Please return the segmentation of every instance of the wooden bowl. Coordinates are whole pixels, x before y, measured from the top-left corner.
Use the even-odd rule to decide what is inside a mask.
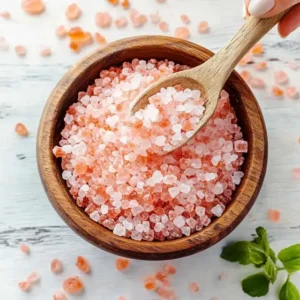
[[[87,241],[104,250],[122,256],[139,259],[150,260],[159,260],[172,259],[190,255],[208,248],[220,241],[232,231],[244,218],[254,203],[262,186],[267,164],[267,136],[263,118],[258,104],[253,94],[247,85],[237,73],[233,72],[225,87],[230,94],[231,102],[237,114],[244,136],[249,143],[249,149],[243,168],[245,175],[237,189],[234,193],[232,202],[221,217],[216,219],[205,229],[190,236],[170,241],[156,242],[137,241],[115,235],[111,231],[92,221],[86,213],[78,207],[70,194],[61,174],[60,160],[54,157],[52,150],[61,138],[60,133],[64,125],[64,116],[67,109],[72,103],[77,101],[77,95],[79,91],[85,91],[88,85],[93,83],[94,79],[98,77],[101,70],[120,65],[125,61],[129,61],[134,58],[147,59],[153,58],[162,59],[166,58],[185,65],[198,66],[214,54],[208,50],[191,42],[169,37],[155,36],[144,36],[120,40],[112,43],[103,49],[98,50],[82,60],[68,71],[58,84],[48,99],[40,121],[37,143],[37,149],[38,167],[43,184],[50,201],[63,220],[77,233]]]

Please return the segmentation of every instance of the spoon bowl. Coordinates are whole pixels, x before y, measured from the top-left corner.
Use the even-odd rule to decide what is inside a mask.
[[[53,156],[52,150],[61,138],[60,133],[64,126],[64,116],[70,105],[77,101],[78,93],[88,88],[99,75],[100,71],[113,66],[119,66],[125,61],[130,61],[135,58],[146,59],[166,59],[193,67],[201,65],[214,54],[210,51],[193,43],[175,38],[159,36],[142,36],[115,41],[106,47],[87,56],[69,70],[60,81],[49,97],[44,109],[40,122],[37,140],[37,158],[39,171],[42,182],[49,199],[54,208],[64,221],[80,236],[97,247],[117,255],[138,259],[149,260],[167,260],[187,256],[206,249],[219,242],[238,226],[250,210],[256,199],[261,188],[265,174],[267,162],[267,136],[263,118],[258,104],[252,92],[240,76],[235,71],[231,74],[225,86],[226,91],[230,94],[230,101],[238,117],[238,123],[241,127],[244,137],[248,142],[248,150],[242,170],[245,174],[240,184],[232,196],[232,200],[221,217],[214,219],[212,223],[202,230],[189,236],[174,240],[159,242],[136,241],[125,237],[120,237],[92,220],[84,211],[77,206],[62,176],[61,161]]]
[[[205,111],[203,116],[199,121],[191,136],[184,139],[181,143],[177,144],[164,154],[171,152],[182,146],[190,140],[196,135],[212,116],[217,106],[220,93],[226,81],[238,63],[253,46],[281,20],[287,13],[289,9],[277,15],[263,19],[252,17],[247,18],[245,22],[240,29],[228,44],[207,61],[203,64],[194,68],[176,73],[162,79],[151,86],[143,93],[137,97],[134,104],[131,109],[130,116],[139,110],[144,108],[149,102],[149,97],[159,92],[161,88],[171,87],[180,84],[184,88],[196,89],[202,91],[202,98],[206,98],[205,107]]]

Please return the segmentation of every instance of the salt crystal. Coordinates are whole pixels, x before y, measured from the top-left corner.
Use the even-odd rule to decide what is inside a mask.
[[[219,205],[217,205],[211,209],[211,211],[215,216],[220,217],[222,215],[223,211],[222,207],[218,204]]]
[[[178,178],[174,175],[168,175],[163,178],[163,183],[170,185],[176,183],[177,179]]]
[[[72,175],[73,174],[69,171],[63,171],[62,176],[62,177],[64,180],[68,180]]]
[[[205,208],[200,206],[197,206],[195,210],[196,214],[199,216],[204,216],[205,214]]]
[[[221,156],[219,155],[215,155],[217,156],[213,156],[211,160],[212,164],[215,166],[217,166],[221,159]]]
[[[240,171],[237,171],[236,173],[235,171],[232,177],[232,182],[237,185],[240,184],[241,180],[241,179],[244,175],[244,173]]]
[[[90,217],[93,221],[98,222],[99,222],[100,218],[100,216],[98,212],[97,211],[93,211],[90,215]]]
[[[182,183],[179,185],[179,188],[180,192],[181,192],[186,194],[190,192],[191,188],[189,185]]]
[[[185,227],[181,227],[182,234],[186,236],[190,236],[191,232],[191,228],[187,226],[183,226]]]
[[[171,197],[174,198],[180,193],[180,191],[178,187],[171,187],[173,188],[169,188],[168,191]]]
[[[106,120],[106,124],[107,124],[111,127],[115,127],[119,120],[119,117],[115,115],[114,116],[108,117]]]
[[[188,218],[186,221],[187,225],[192,229],[196,227],[197,221],[193,218]]]
[[[286,84],[289,80],[288,76],[287,75],[284,71],[278,71],[274,73],[275,79],[275,83],[278,84]]]
[[[183,227],[185,225],[185,221],[184,217],[180,216],[177,216],[173,221],[174,225],[178,227],[179,228]]]
[[[164,136],[158,136],[157,138],[156,136],[155,143],[157,146],[164,146],[166,141],[166,137]]]
[[[214,187],[212,191],[214,192],[214,194],[218,195],[223,193],[223,185],[219,182],[217,182]]]
[[[104,204],[102,205],[101,206],[101,210],[100,208],[101,213],[105,215],[106,214],[108,213],[108,206]]]
[[[217,174],[213,173],[205,173],[205,179],[206,181],[210,181],[214,180],[217,176]]]
[[[119,236],[125,236],[126,232],[126,231],[125,227],[120,224],[116,224],[113,230],[113,233]]]
[[[163,223],[159,222],[158,221],[155,225],[154,230],[157,232],[161,232],[165,226],[164,225]]]
[[[127,230],[131,231],[133,229],[133,225],[131,221],[130,223],[129,221],[125,219],[122,224],[123,224],[123,225]]]
[[[133,216],[137,216],[139,214],[144,211],[144,210],[143,206],[139,205],[131,209],[131,211]]]

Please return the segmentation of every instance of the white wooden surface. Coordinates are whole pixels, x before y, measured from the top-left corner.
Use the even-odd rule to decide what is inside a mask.
[[[117,300],[120,295],[125,295],[130,300],[153,300],[158,298],[143,290],[142,278],[157,269],[164,263],[154,262],[133,261],[130,270],[124,274],[118,273],[114,268],[115,256],[102,251],[85,242],[68,228],[57,215],[49,203],[41,185],[36,165],[35,140],[40,115],[49,94],[65,71],[91,48],[78,55],[71,53],[68,48],[66,40],[60,41],[55,37],[54,28],[62,24],[72,26],[65,20],[64,9],[72,0],[46,0],[47,10],[44,15],[36,17],[27,16],[20,8],[19,0],[0,0],[0,11],[7,10],[12,13],[12,21],[0,20],[0,34],[6,37],[10,44],[10,51],[0,53],[0,219],[0,298],[5,300],[42,299],[51,299],[53,291],[59,289],[63,278],[78,273],[74,264],[77,255],[85,255],[93,264],[93,275],[82,276],[86,286],[85,294],[69,299],[106,300]],[[267,174],[262,191],[251,213],[229,237],[205,252],[174,261],[179,270],[173,281],[180,299],[199,299],[208,300],[216,296],[221,300],[236,300],[251,299],[241,291],[239,280],[254,270],[225,262],[218,258],[222,247],[229,240],[249,239],[257,226],[261,225],[267,228],[274,248],[278,250],[288,245],[300,242],[300,182],[292,178],[291,169],[300,165],[300,145],[296,143],[300,133],[300,101],[274,99],[268,89],[254,91],[263,111],[269,135],[269,161]],[[167,4],[158,4],[153,0],[132,0],[134,7],[146,13],[154,12],[159,10],[164,19],[170,23],[170,36],[174,31],[175,27],[181,24],[179,17],[181,13],[187,13],[191,18],[192,40],[215,51],[223,45],[234,33],[242,23],[242,0],[168,0]],[[300,30],[282,41],[274,31],[264,38],[267,59],[277,58],[269,63],[269,70],[261,74],[270,87],[273,82],[272,71],[277,70],[286,70],[290,77],[290,81],[300,89],[300,73],[287,68],[286,61],[296,59],[300,62]],[[90,31],[97,31],[93,20],[94,12],[108,9],[114,17],[126,14],[121,8],[112,8],[103,0],[76,0],[83,10],[82,18],[76,23]],[[150,23],[140,29],[134,29],[130,26],[123,30],[118,30],[113,27],[101,32],[110,40],[133,35],[148,34],[159,34],[160,30]],[[28,294],[22,293],[17,286],[17,282],[34,270],[39,272],[42,277],[41,283]],[[56,257],[62,259],[65,264],[65,271],[62,275],[54,276],[49,272],[49,262]],[[14,132],[14,127],[17,122],[24,122],[30,130],[30,137],[21,139]],[[267,212],[269,208],[281,209],[282,215],[280,222],[276,224],[267,220]],[[15,44],[23,44],[29,48],[27,58],[20,59],[12,52]],[[199,35],[196,30],[198,22],[206,19],[211,27],[210,35]],[[31,244],[32,251],[29,258],[18,251],[18,244],[22,241]],[[38,54],[42,44],[51,46],[53,53],[52,57],[42,59]],[[189,281],[197,281],[200,286],[200,292],[193,295],[187,290]],[[276,299],[277,283],[265,299]],[[228,280],[218,281],[218,275],[222,272],[228,272]],[[294,280],[300,289],[300,275],[294,275]]]

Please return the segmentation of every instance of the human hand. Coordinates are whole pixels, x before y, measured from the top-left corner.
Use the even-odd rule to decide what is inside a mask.
[[[284,17],[278,24],[278,31],[281,37],[286,37],[300,26],[300,0],[245,0],[245,17],[251,15],[257,17],[263,17],[265,18],[273,16],[295,5]]]

